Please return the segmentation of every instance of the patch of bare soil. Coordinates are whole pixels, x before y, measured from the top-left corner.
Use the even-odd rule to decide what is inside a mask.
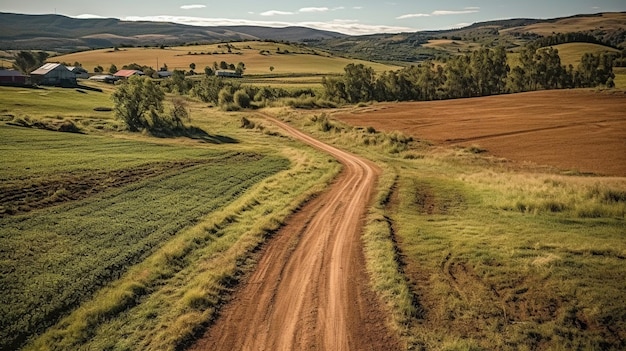
[[[0,218],[10,215],[14,215],[71,201],[83,199],[113,188],[117,188],[152,177],[158,176],[167,172],[177,171],[200,164],[200,161],[177,161],[173,162],[152,163],[128,169],[121,169],[117,170],[59,174],[50,175],[44,178],[28,179],[0,185]]]
[[[335,115],[339,120],[356,126],[373,127],[378,130],[389,131],[397,130],[415,137],[432,141],[438,145],[477,147],[484,149],[491,155],[516,161],[551,166],[566,170],[607,175],[626,176],[626,96],[624,92],[609,93],[586,90],[555,90],[476,98],[426,102],[388,103],[371,106],[354,112]]]
[[[386,329],[386,315],[380,306],[377,297],[369,288],[361,239],[364,215],[380,171],[370,162],[322,143],[275,119],[270,119],[291,135],[331,154],[345,165],[341,175],[327,191],[308,204],[287,223],[268,243],[255,271],[234,295],[232,301],[225,307],[215,323],[194,346],[192,350],[374,350],[400,350],[397,339]]]

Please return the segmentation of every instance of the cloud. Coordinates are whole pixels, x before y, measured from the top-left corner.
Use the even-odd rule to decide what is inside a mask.
[[[361,6],[356,6],[351,9],[357,10],[361,10],[364,8]]]
[[[406,14],[395,18],[398,19],[405,19],[421,17],[441,16],[452,15],[468,14],[475,13],[479,12],[480,8],[478,7],[467,7],[462,10],[436,10],[428,14],[424,13]]]
[[[206,8],[206,5],[194,4],[190,5],[184,5],[180,7],[181,9],[186,10],[197,9]]]
[[[301,8],[299,11],[299,12],[304,13],[312,13],[321,12],[325,12],[329,11],[329,8],[327,7],[307,7],[305,8]]]
[[[454,15],[465,14],[476,13],[480,11],[473,9],[467,9],[465,10],[461,10],[453,11],[455,10],[449,11],[451,10],[441,10],[433,11],[432,14],[434,16]]]
[[[357,20],[335,20],[327,22],[295,22],[273,21],[256,21],[240,19],[210,18],[178,16],[134,16],[122,18],[122,20],[129,21],[144,21],[167,22],[177,23],[196,26],[202,26],[206,27],[215,26],[233,26],[246,25],[255,26],[278,27],[298,26],[336,32],[351,35],[361,35],[383,33],[416,32],[416,28],[394,26],[362,24]]]
[[[260,13],[261,16],[269,16],[286,15],[292,15],[295,13],[291,12],[281,11],[275,10],[271,10],[269,11],[268,11]]]
[[[102,19],[107,18],[98,15],[88,14],[83,14],[76,16],[73,18],[82,19]]]
[[[398,19],[404,19],[420,17],[429,17],[432,15],[428,14],[419,13],[415,14],[406,14],[395,18]]]

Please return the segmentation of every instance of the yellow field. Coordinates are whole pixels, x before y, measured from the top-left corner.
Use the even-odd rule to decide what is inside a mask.
[[[170,70],[178,69],[183,70],[189,70],[190,63],[196,63],[196,72],[202,72],[205,66],[212,67],[214,62],[224,61],[235,64],[242,61],[246,66],[246,74],[289,74],[293,73],[302,74],[330,74],[343,73],[343,68],[350,63],[362,63],[378,71],[386,71],[397,67],[364,61],[335,57],[323,52],[317,52],[305,47],[301,48],[296,46],[267,42],[242,42],[233,44],[232,53],[228,53],[227,47],[221,44],[159,48],[122,48],[117,51],[110,49],[104,49],[75,53],[51,58],[49,61],[55,61],[72,63],[76,61],[82,64],[88,71],[93,72],[93,68],[99,65],[106,70],[114,63],[120,70],[123,65],[134,63],[150,66],[156,69],[166,64]],[[269,67],[275,67],[272,72]]]
[[[433,40],[429,40],[428,43],[421,45],[424,47],[431,48],[448,51],[452,53],[461,52],[468,50],[476,50],[482,47],[480,43],[467,42],[460,40],[438,39]]]
[[[598,54],[606,52],[619,52],[619,50],[615,49],[605,46],[596,44],[584,43],[567,43],[554,46],[554,48],[558,50],[561,60],[562,64],[567,65],[571,64],[575,67],[579,64],[582,56],[586,53]]]
[[[563,19],[552,23],[547,22],[535,24],[523,27],[518,27],[501,30],[500,33],[514,32],[522,30],[526,32],[530,32],[546,36],[552,35],[554,33],[580,32],[602,28],[606,30],[623,28],[626,21],[626,13],[605,13],[600,16],[594,17],[580,17]]]

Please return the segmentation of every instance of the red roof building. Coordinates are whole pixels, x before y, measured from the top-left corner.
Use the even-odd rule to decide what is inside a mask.
[[[121,70],[114,74],[114,76],[122,78],[128,78],[132,76],[137,75],[143,76],[145,74],[141,71],[135,70]]]

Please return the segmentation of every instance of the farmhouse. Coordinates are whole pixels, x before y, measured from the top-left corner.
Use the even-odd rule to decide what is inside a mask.
[[[124,79],[126,79],[136,75],[142,76],[145,74],[141,71],[137,70],[121,70],[114,74],[114,76]]]
[[[0,85],[16,85],[20,86],[27,85],[28,81],[28,77],[27,77],[20,72],[15,70],[0,69]]]
[[[31,73],[31,79],[34,84],[61,86],[77,86],[76,75],[65,66],[58,63],[47,63]]]
[[[242,74],[234,70],[217,70],[215,73],[216,76],[221,77],[240,78],[242,77]]]

